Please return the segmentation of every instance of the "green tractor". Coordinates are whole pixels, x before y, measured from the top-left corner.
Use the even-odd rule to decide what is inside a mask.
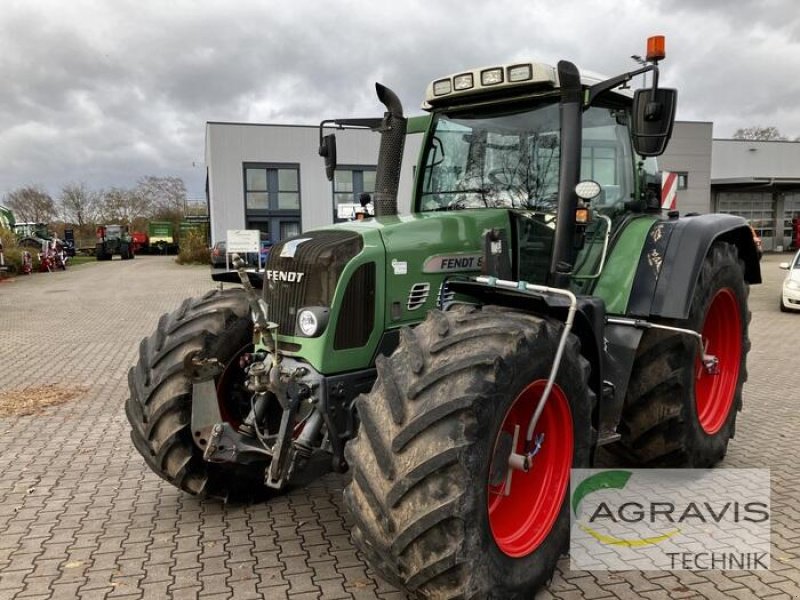
[[[709,467],[724,457],[740,406],[748,349],[748,285],[760,282],[759,262],[747,222],[736,216],[661,214],[659,179],[652,158],[663,152],[672,131],[677,93],[658,86],[658,61],[664,57],[656,38],[640,68],[607,80],[583,74],[567,60],[552,66],[523,62],[462,72],[430,83],[424,106],[431,116],[417,167],[413,215],[397,216],[397,191],[407,123],[397,96],[380,84],[376,90],[387,111],[381,120],[337,120],[337,126],[370,126],[381,132],[373,218],[321,228],[274,245],[263,274],[236,272],[214,276],[220,282],[236,276],[242,287],[211,291],[162,317],[154,334],[142,341],[138,363],[129,371],[130,397],[125,405],[135,446],[156,474],[190,494],[223,498],[246,495],[258,487],[284,489],[315,453],[329,453],[333,470],[352,474],[343,498],[354,519],[353,540],[377,572],[415,597],[525,598],[550,577],[569,537],[568,488],[571,467],[589,467],[601,445],[632,463],[646,466]],[[320,133],[328,174],[335,168],[335,138]],[[633,93],[627,83],[648,72],[652,84]]]
[[[46,223],[34,222],[20,222],[14,223],[12,220],[12,226],[16,235],[18,246],[35,252],[42,252],[45,247],[53,240]]]
[[[130,233],[128,225],[115,225],[108,225],[98,226],[96,230],[96,237],[95,254],[96,260],[101,261],[112,260],[114,255],[118,254],[122,260],[135,259],[133,238]]]

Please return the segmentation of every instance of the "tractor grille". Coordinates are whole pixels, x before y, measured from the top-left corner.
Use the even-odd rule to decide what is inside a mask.
[[[375,303],[375,263],[370,262],[362,265],[354,272],[347,286],[338,319],[334,341],[334,350],[363,347],[367,342],[374,327]]]
[[[336,231],[323,231],[310,233],[280,242],[272,247],[265,267],[264,298],[268,306],[269,319],[279,324],[278,332],[283,335],[295,335],[296,312],[305,307],[329,307],[342,271],[349,260],[361,251],[363,244],[361,236],[354,232]]]

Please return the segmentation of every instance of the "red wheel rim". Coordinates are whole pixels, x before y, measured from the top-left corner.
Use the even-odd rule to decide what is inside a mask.
[[[541,450],[533,457],[529,472],[513,470],[510,495],[504,495],[505,477],[500,485],[488,485],[488,511],[490,528],[496,544],[503,553],[511,557],[523,557],[536,550],[549,534],[559,514],[568,486],[573,450],[573,429],[571,413],[566,396],[559,386],[554,385],[536,428],[535,435],[544,434]],[[526,387],[513,402],[506,414],[495,444],[497,444],[501,435],[514,435],[515,426],[519,426],[519,437],[515,452],[525,454],[525,437],[530,419],[546,386],[546,380],[537,380]]]
[[[707,435],[712,435],[719,431],[726,421],[732,406],[739,375],[742,346],[742,326],[738,302],[732,290],[726,288],[717,292],[712,301],[707,313],[702,331],[702,336],[706,354],[716,357],[718,361],[717,372],[712,374],[702,363],[699,356],[696,362],[695,401],[699,423]]]
[[[240,365],[240,357],[247,352],[252,351],[252,345],[247,345],[237,352],[225,366],[223,371],[220,375],[216,385],[219,409],[223,421],[228,422],[236,430],[242,424],[244,415],[242,415],[230,405],[234,401],[235,391],[234,389],[238,382],[243,382],[246,378],[244,370]]]

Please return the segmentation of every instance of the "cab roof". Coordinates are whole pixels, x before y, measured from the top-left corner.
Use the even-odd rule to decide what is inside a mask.
[[[496,65],[463,71],[434,80],[427,87],[422,109],[429,110],[440,105],[447,105],[454,101],[459,101],[463,98],[476,99],[485,94],[495,94],[504,91],[518,92],[544,90],[555,90],[559,88],[558,72],[556,68],[547,64],[535,62],[516,62],[503,65]],[[606,80],[605,76],[589,71],[580,71],[582,84],[589,87]],[[617,88],[613,93],[630,98],[633,94],[629,88]]]

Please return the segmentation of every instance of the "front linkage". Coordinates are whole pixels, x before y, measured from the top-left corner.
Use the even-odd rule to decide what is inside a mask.
[[[340,471],[345,469],[342,435],[329,435],[338,431],[336,415],[348,412],[344,406],[336,406],[330,411],[328,382],[324,376],[316,372],[306,364],[280,354],[278,346],[278,324],[268,321],[266,304],[258,296],[247,275],[244,262],[236,255],[233,262],[236,268],[246,296],[253,325],[253,352],[243,354],[239,359],[246,375],[244,386],[250,398],[250,410],[243,422],[236,427],[223,417],[220,407],[226,400],[219,397],[215,381],[225,368],[216,358],[205,357],[200,353],[190,354],[184,362],[185,373],[192,383],[192,403],[191,428],[195,445],[200,449],[204,460],[211,463],[232,463],[253,465],[269,462],[264,474],[264,485],[281,490],[297,470],[302,468],[317,447],[323,447],[334,453],[333,468]],[[270,403],[280,406],[280,418],[270,409]],[[321,430],[327,425],[329,434],[323,439]],[[353,428],[344,426],[344,436]],[[352,422],[352,416],[344,421]]]

